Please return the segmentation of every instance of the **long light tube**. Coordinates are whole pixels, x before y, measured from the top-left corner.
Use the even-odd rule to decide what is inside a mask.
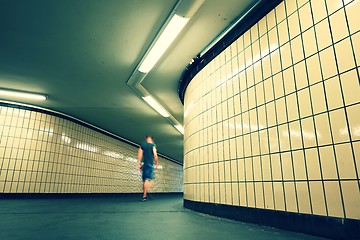
[[[11,90],[0,89],[0,96],[16,97],[29,99],[38,100],[45,100],[48,98],[44,95],[32,93],[23,92]]]
[[[166,110],[166,109],[159,104],[151,95],[147,96],[142,98],[155,110],[164,117],[169,117],[170,115]]]
[[[141,84],[144,79],[151,70],[160,59],[194,14],[200,7],[205,0],[178,0],[176,5],[160,31],[155,39],[152,43],[136,69],[134,71],[127,83],[130,87],[152,107],[156,111],[170,122],[180,133],[184,134],[184,128],[156,99],[151,96],[151,94]]]
[[[184,135],[184,129],[182,125],[174,125],[174,126],[178,131]]]
[[[169,23],[161,34],[160,36],[143,61],[138,69],[140,71],[144,73],[148,73],[153,67],[157,62],[176,37],[181,31],[187,23],[189,20],[189,18],[184,18],[179,16],[175,14],[172,18]]]

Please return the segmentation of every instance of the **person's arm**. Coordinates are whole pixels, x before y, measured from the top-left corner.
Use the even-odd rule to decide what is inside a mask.
[[[138,152],[138,158],[137,169],[140,170],[141,168],[141,164],[143,156],[143,149],[142,151],[141,147],[139,147]]]
[[[158,167],[158,159],[157,150],[155,146],[154,145],[153,150],[155,165],[155,169],[159,168]]]

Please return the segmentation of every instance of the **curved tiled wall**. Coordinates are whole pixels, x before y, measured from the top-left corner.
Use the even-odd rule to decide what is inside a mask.
[[[118,138],[112,137],[71,118],[45,111],[32,108],[6,104],[0,104],[0,193],[133,193],[142,191],[141,175],[136,169],[137,147]],[[163,157],[159,157],[159,162],[161,166],[157,171],[153,189],[154,192],[183,192],[183,171],[182,166]]]
[[[285,0],[242,35],[201,70],[190,82],[185,93],[185,107],[184,124],[185,128],[184,191],[184,201],[246,207],[254,209],[274,210],[280,212],[349,219],[360,219],[359,171],[360,149],[360,98],[359,75],[360,53],[360,25],[358,19],[360,8],[360,1],[351,1]]]

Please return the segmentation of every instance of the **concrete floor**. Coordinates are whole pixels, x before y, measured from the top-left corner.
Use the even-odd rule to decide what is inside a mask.
[[[140,195],[131,195],[112,197],[49,199],[0,199],[0,240],[35,239],[77,239],[102,239],[138,239],[154,240],[167,239],[187,239],[205,240],[218,239],[233,239],[252,240],[259,239],[298,240],[323,239],[312,236],[275,229],[268,227],[222,219],[190,211],[182,207],[182,195],[171,194],[173,195],[155,195],[153,200],[145,202],[140,202]]]

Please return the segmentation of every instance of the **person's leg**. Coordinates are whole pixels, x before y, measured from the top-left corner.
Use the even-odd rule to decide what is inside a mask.
[[[142,172],[143,188],[143,200],[145,200],[147,196],[147,189],[146,182],[148,177],[147,176],[147,172],[145,167],[142,168]]]
[[[153,176],[153,169],[149,167],[143,169],[143,200],[146,200],[148,191],[151,188]]]
[[[146,198],[147,196],[147,191],[146,184],[147,180],[144,180],[143,183],[143,198]]]
[[[144,181],[143,192],[143,198],[146,198],[147,197],[147,193],[149,189],[151,186],[151,182],[150,180],[146,180]]]

